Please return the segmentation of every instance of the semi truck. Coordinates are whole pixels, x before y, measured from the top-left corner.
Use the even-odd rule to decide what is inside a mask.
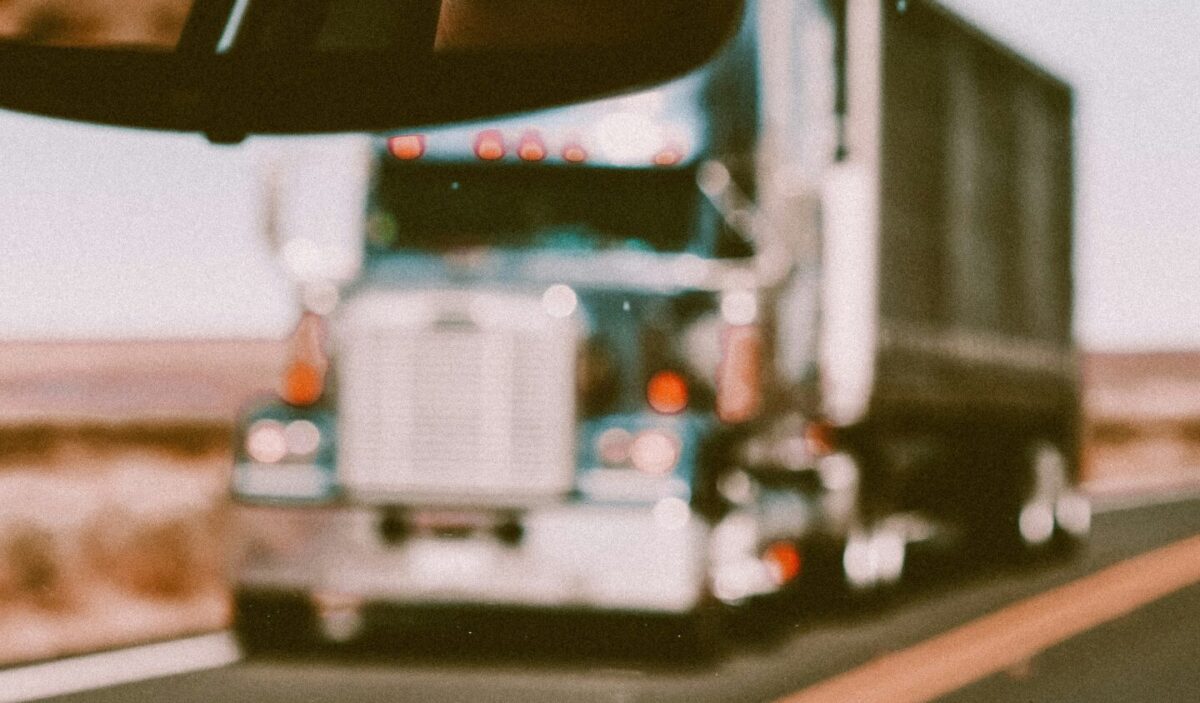
[[[986,553],[1024,553],[1082,539],[1091,518],[1079,481],[1079,382],[1072,336],[1072,105],[1069,87],[934,3],[920,0],[759,0],[747,3],[742,27],[708,63],[688,75],[635,93],[483,122],[438,126],[374,137],[360,273],[340,286],[314,276],[303,282],[305,306],[278,398],[249,409],[240,420],[231,488],[236,512],[235,629],[246,644],[263,643],[285,623],[301,622],[319,637],[344,641],[389,607],[502,607],[694,616],[780,594],[812,575],[860,592],[888,586],[903,577],[909,545],[940,531]]]

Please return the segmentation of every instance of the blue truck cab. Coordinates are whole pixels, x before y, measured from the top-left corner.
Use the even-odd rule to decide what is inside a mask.
[[[779,589],[798,575],[801,543],[816,518],[810,495],[793,487],[774,491],[733,470],[741,447],[772,408],[761,289],[780,281],[788,264],[761,260],[734,171],[717,157],[754,145],[754,84],[729,79],[754,56],[749,32],[724,57],[696,73],[640,93],[499,120],[378,136],[374,142],[373,174],[365,223],[363,269],[326,314],[306,313],[307,358],[288,369],[294,397],[255,408],[244,418],[233,484],[243,543],[236,581],[246,630],[256,597],[287,593],[310,602],[329,636],[348,635],[370,604],[489,605],[689,614],[715,601],[737,602]],[[821,448],[809,442],[797,463],[815,462]]]

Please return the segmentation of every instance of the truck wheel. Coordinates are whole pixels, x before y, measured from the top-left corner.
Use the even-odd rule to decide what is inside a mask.
[[[232,599],[234,607],[232,629],[245,657],[261,654],[304,651],[311,649],[320,641],[314,610],[308,600],[297,594],[265,594],[238,590]]]
[[[619,622],[631,623],[631,634],[640,647],[648,648],[653,657],[677,663],[708,663],[719,659],[725,650],[724,613],[717,603],[700,605],[688,612],[676,614],[629,615],[617,616]]]
[[[725,630],[724,626],[725,612],[721,604],[714,602],[701,604],[694,610],[675,619],[672,635],[674,653],[683,660],[701,663],[707,663],[720,659],[726,648]]]
[[[846,587],[853,593],[866,595],[880,592],[898,584],[902,577],[907,555],[907,535],[898,519],[889,517],[867,526],[857,526],[851,529],[842,547],[841,558],[841,570]]]

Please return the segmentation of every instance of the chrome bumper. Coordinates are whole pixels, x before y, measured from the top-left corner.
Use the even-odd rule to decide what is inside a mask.
[[[382,511],[372,506],[302,507],[263,507],[238,504],[235,508],[236,534],[235,586],[241,590],[289,591],[374,602],[421,605],[499,605],[677,613],[693,609],[705,597],[709,527],[678,502],[654,506],[563,504],[530,510],[521,517],[521,539],[506,542],[488,532],[449,537],[420,534],[393,541],[384,538]]]

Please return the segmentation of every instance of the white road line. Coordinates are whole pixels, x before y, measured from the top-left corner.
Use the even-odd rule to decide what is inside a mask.
[[[222,667],[237,661],[240,657],[239,649],[230,634],[223,632],[87,655],[0,671],[0,703],[19,703],[122,684]]]
[[[918,703],[932,700],[1028,660],[1039,653],[1085,631],[1127,615],[1142,606],[1200,582],[1200,534],[1125,560],[1065,585],[1041,593],[902,650],[880,656],[864,664],[779,700],[775,703]]]
[[[1111,479],[1084,484],[1083,489],[1090,499],[1095,513],[1115,512],[1187,501],[1200,498],[1200,469],[1185,470],[1145,475],[1122,479]]]
[[[1200,498],[1200,488],[1192,487],[1176,491],[1125,495],[1092,496],[1093,513],[1098,514],[1102,513],[1117,512],[1190,501]]]

